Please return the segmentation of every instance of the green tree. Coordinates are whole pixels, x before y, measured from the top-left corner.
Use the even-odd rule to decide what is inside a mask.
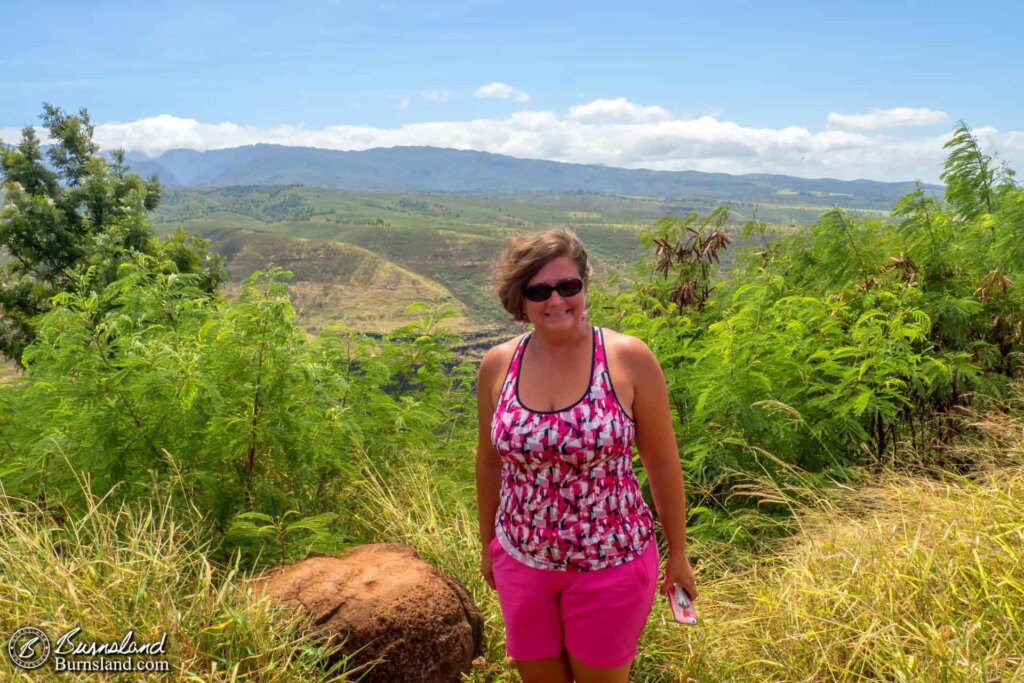
[[[96,286],[116,279],[118,265],[130,261],[133,253],[163,254],[181,271],[199,273],[205,290],[212,293],[223,277],[222,259],[207,252],[205,242],[178,234],[167,242],[154,238],[146,216],[160,203],[161,185],[155,176],[145,181],[127,167],[123,150],[115,150],[107,161],[92,140],[94,128],[86,109],[71,115],[52,105],[44,104],[43,123],[53,141],[47,152],[32,127],[23,128],[21,143],[9,148],[0,148],[0,189],[5,197],[0,217],[0,246],[8,260],[0,272],[0,353],[20,363],[22,352],[35,337],[33,319],[51,309],[53,296],[83,281],[78,275],[91,265],[98,276],[87,280]]]

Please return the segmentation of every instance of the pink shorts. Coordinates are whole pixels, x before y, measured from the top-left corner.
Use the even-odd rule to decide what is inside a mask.
[[[526,565],[508,555],[495,537],[489,547],[494,577],[506,629],[506,651],[511,658],[519,660],[546,659],[560,655],[564,649],[581,662],[593,667],[615,668],[626,664],[636,657],[637,645],[654,601],[659,573],[658,545],[652,540],[639,558],[610,568],[587,572],[537,569]]]

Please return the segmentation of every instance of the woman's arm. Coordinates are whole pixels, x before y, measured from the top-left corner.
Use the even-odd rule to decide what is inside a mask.
[[[495,534],[494,522],[499,500],[501,465],[500,459],[491,442],[490,431],[494,407],[492,392],[498,373],[501,369],[502,354],[499,347],[489,350],[482,360],[477,380],[478,434],[476,453],[476,486],[481,548],[481,571],[486,582],[493,588],[495,587],[492,573],[488,547]]]
[[[673,428],[666,382],[661,367],[653,353],[642,341],[629,337],[624,349],[624,359],[632,380],[634,392],[632,407],[636,423],[636,440],[640,457],[647,474],[658,517],[667,540],[669,556],[666,565],[666,577],[660,589],[666,595],[673,583],[679,584],[696,600],[697,594],[693,573],[686,554],[686,517],[684,481]]]

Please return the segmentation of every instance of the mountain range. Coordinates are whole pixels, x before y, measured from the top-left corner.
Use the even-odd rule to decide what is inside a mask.
[[[578,192],[672,199],[798,204],[886,210],[915,183],[862,180],[810,179],[782,175],[760,174],[735,175],[692,171],[655,171],[517,158],[485,152],[428,147],[397,147],[352,151],[262,144],[203,152],[183,149],[171,150],[153,158],[129,155],[129,164],[144,176],[157,175],[166,186],[252,186],[299,185],[362,192],[366,191],[485,195],[538,192]],[[942,186],[924,185],[928,191],[942,192]]]

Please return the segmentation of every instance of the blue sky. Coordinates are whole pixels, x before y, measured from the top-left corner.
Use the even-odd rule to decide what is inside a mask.
[[[937,179],[942,141],[959,118],[976,128],[984,145],[1021,169],[1024,164],[1024,52],[1020,48],[1024,6],[1018,2],[735,2],[720,0],[712,3],[358,2],[279,3],[15,2],[0,9],[6,23],[0,61],[0,135],[9,142],[21,126],[36,123],[44,99],[71,110],[86,105],[99,125],[98,141],[152,154],[177,146],[205,149],[263,141],[353,149],[398,144],[433,144],[568,161],[651,168],[790,173],[811,176]]]

